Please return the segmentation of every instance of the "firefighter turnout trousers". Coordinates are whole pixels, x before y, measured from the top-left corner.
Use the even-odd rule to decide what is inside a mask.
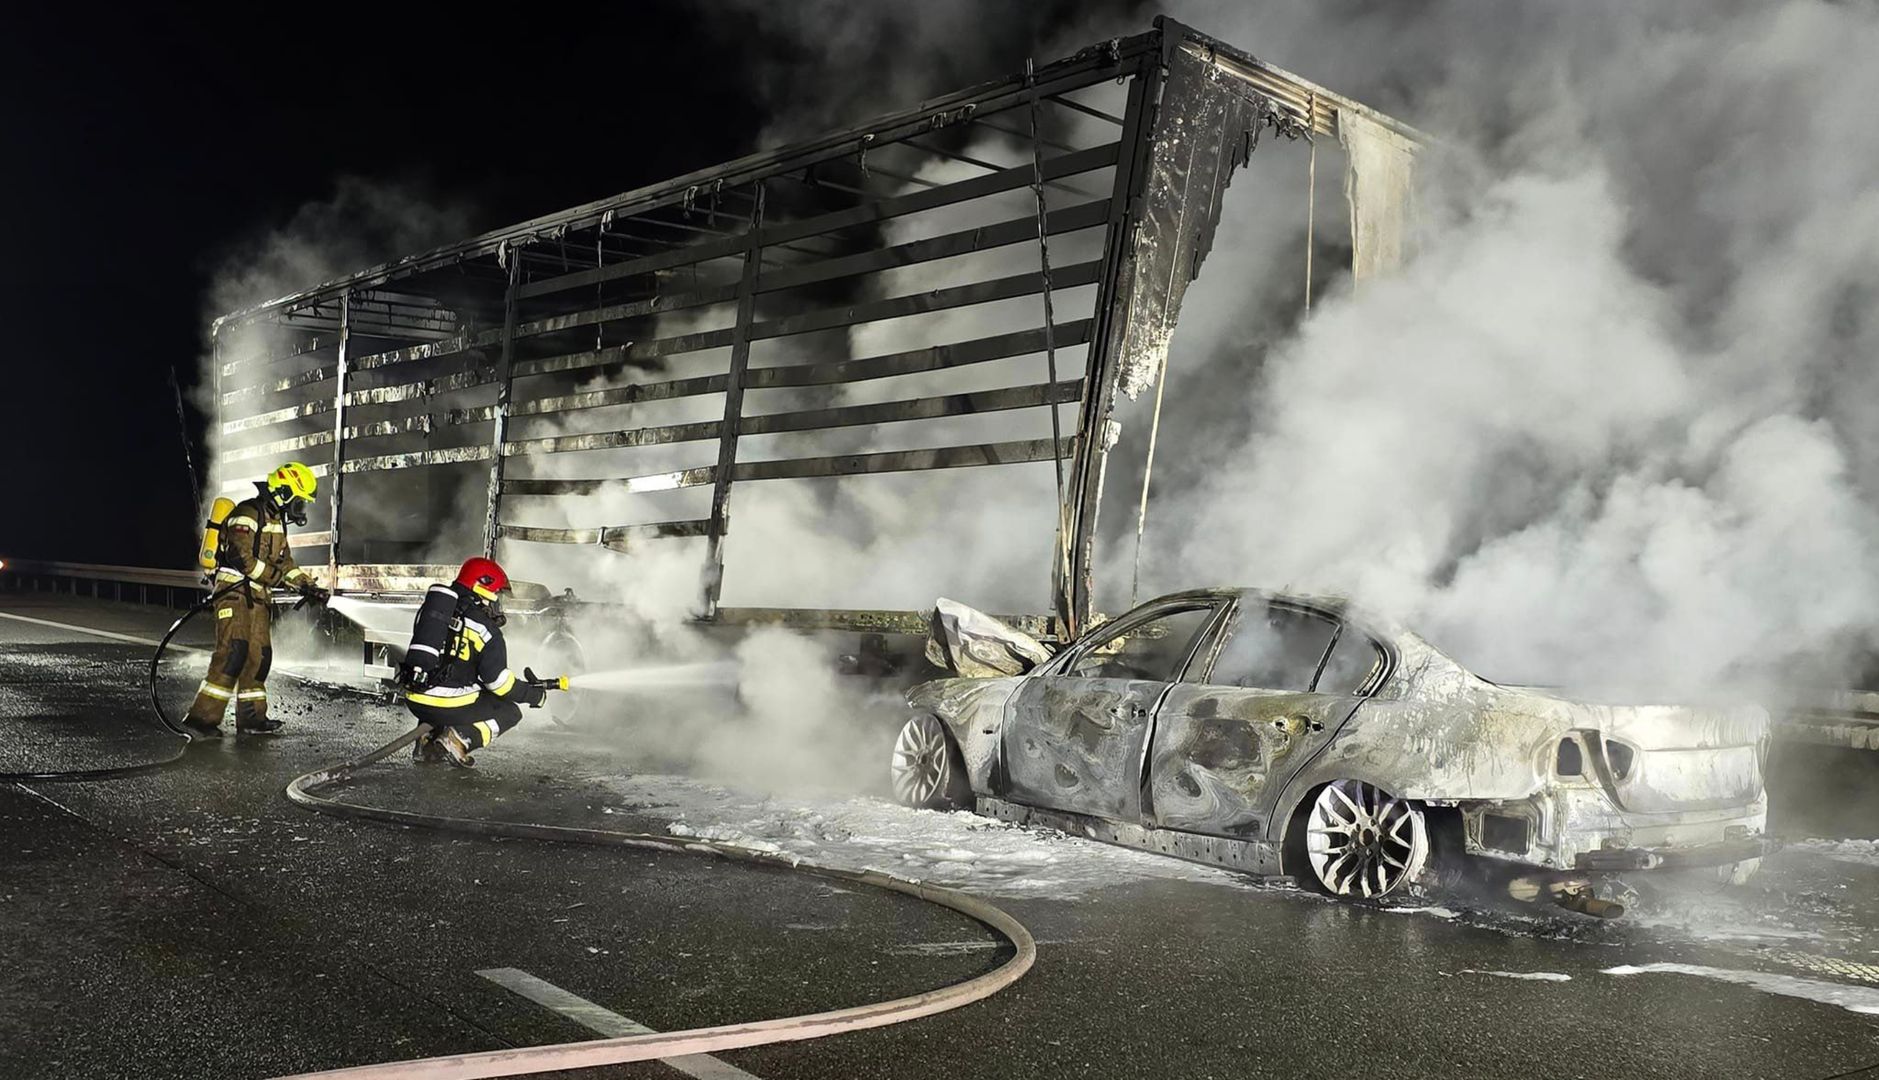
[[[479,693],[468,704],[445,707],[407,699],[407,707],[416,719],[431,726],[431,738],[440,735],[447,729],[454,729],[473,751],[487,746],[499,735],[514,727],[521,719],[521,710],[516,702],[485,691]]]
[[[250,595],[245,585],[220,598],[215,605],[216,642],[209,669],[187,716],[212,726],[221,724],[228,702],[235,702],[238,728],[266,720],[268,708],[265,681],[271,666],[271,610],[267,599]]]

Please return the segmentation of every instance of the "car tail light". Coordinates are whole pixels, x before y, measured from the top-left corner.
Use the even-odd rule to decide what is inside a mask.
[[[1612,775],[1615,780],[1625,780],[1629,775],[1634,763],[1635,751],[1624,743],[1606,739],[1605,748]]]
[[[1570,736],[1560,739],[1556,754],[1556,775],[1563,777],[1574,777],[1583,775],[1583,753],[1576,738]]]

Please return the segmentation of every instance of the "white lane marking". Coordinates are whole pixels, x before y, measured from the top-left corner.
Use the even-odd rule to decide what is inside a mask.
[[[614,1037],[655,1034],[653,1030],[521,970],[512,968],[478,970],[478,975],[605,1036]],[[709,1055],[700,1054],[658,1059],[664,1063],[698,1080],[759,1080],[755,1076]]]
[[[36,625],[88,634],[104,638],[155,647],[161,643],[156,639],[138,637],[76,625],[41,619],[0,611],[0,617]],[[198,651],[182,646],[172,646],[185,651]]]
[[[1638,965],[1625,965],[1604,969],[1604,974],[1622,976],[1657,972],[1692,975],[1750,987],[1763,992],[1798,998],[1841,1007],[1853,1012],[1868,1015],[1879,1015],[1879,990],[1763,972],[1726,969],[1679,963],[1660,962]]]

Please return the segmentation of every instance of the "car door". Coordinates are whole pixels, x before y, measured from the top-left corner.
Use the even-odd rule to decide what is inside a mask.
[[[1198,657],[1196,679],[1173,688],[1160,707],[1148,758],[1144,821],[1159,827],[1246,839],[1266,838],[1272,806],[1288,777],[1336,732],[1384,673],[1385,653],[1366,634],[1313,607],[1255,596],[1241,598],[1208,657]]]
[[[1026,677],[1008,703],[1002,731],[1000,793],[1015,802],[1135,823],[1140,820],[1142,754],[1155,707],[1173,679],[1185,669],[1198,643],[1224,603],[1218,598],[1153,601],[1101,628],[1032,675]]]

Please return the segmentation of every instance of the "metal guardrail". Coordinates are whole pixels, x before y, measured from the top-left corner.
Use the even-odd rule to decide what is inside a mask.
[[[168,607],[186,607],[200,599],[206,590],[201,571],[182,569],[176,570],[24,559],[0,559],[0,592],[53,592],[143,603],[159,603]]]

